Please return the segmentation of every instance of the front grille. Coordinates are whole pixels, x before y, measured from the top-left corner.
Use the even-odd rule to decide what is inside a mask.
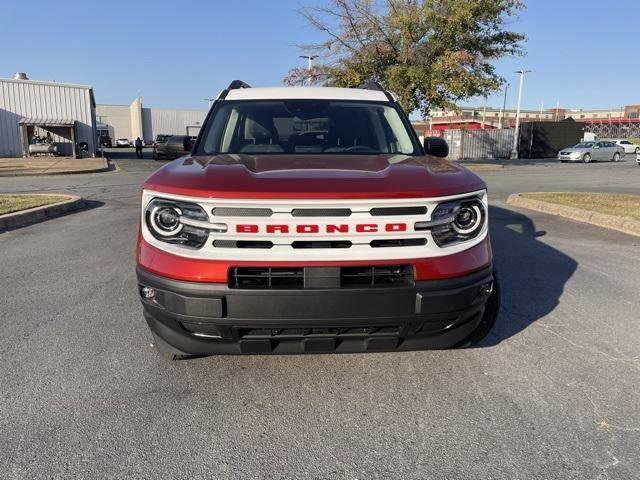
[[[247,241],[225,240],[214,240],[213,246],[217,248],[250,248],[265,249],[269,249],[273,247],[273,242],[269,241]]]
[[[388,266],[352,267],[343,267],[341,270],[341,287],[353,288],[376,287],[401,286],[413,285],[413,270],[412,266],[402,265],[392,265]]]
[[[304,288],[304,268],[265,268],[243,267],[234,267],[230,269],[229,280],[229,287],[240,289],[299,289]]]
[[[228,287],[235,289],[303,289],[326,288],[365,288],[410,286],[414,284],[413,266],[408,265],[382,265],[378,266],[348,267],[298,267],[294,268],[282,267],[233,267],[229,270]]]

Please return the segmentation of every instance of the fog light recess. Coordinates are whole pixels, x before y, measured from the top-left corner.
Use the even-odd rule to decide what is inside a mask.
[[[140,294],[142,298],[150,299],[154,297],[155,295],[155,291],[154,289],[150,287],[149,287],[144,286],[140,287]]]

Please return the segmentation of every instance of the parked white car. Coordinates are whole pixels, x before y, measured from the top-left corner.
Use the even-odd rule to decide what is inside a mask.
[[[628,140],[615,140],[614,143],[623,147],[625,152],[625,154],[640,154],[640,145],[635,144],[631,142]]]
[[[128,139],[124,138],[121,138],[116,140],[116,147],[131,147],[130,142]]]

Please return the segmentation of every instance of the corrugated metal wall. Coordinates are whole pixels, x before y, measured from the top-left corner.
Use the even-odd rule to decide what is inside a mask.
[[[451,129],[443,131],[443,136],[449,145],[450,149],[448,158],[453,160],[472,159],[484,159],[509,158],[513,143],[515,131],[512,129],[497,129],[475,130]]]
[[[92,92],[90,87],[44,82],[4,79],[0,79],[0,156],[9,157],[22,155],[22,146],[18,122],[23,118],[71,119],[77,121],[76,134],[76,142],[88,142],[90,152],[95,152],[96,131],[95,126],[95,112],[92,103]]]
[[[194,110],[178,110],[168,109],[142,108],[142,114],[143,134],[145,140],[152,140],[157,134],[190,135],[196,135],[203,123],[207,112]]]

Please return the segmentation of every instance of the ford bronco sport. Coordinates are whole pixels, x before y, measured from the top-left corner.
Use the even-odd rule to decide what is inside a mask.
[[[144,314],[160,354],[169,360],[191,355],[394,351],[449,348],[471,344],[484,338],[494,324],[498,309],[498,294],[488,230],[487,185],[471,171],[443,159],[449,150],[443,139],[429,138],[421,145],[407,117],[393,96],[375,84],[366,89],[314,87],[253,88],[236,80],[218,96],[190,153],[157,170],[143,185],[137,256],[137,275]]]

